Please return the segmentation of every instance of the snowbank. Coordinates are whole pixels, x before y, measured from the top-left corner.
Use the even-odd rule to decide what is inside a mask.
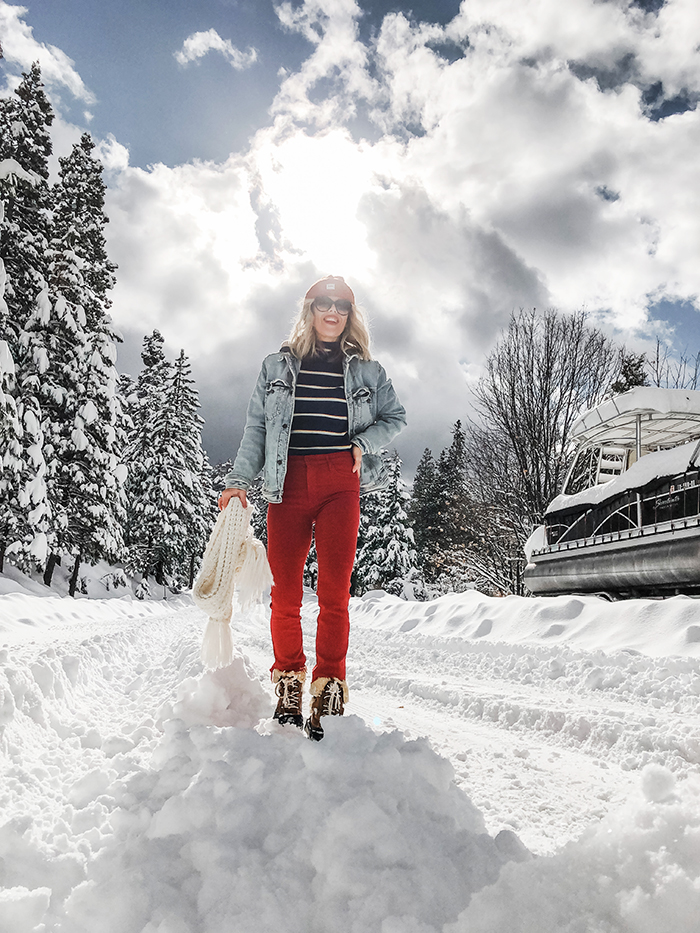
[[[490,597],[475,591],[447,595],[426,603],[410,602],[376,591],[351,601],[354,621],[388,632],[408,632],[427,636],[450,637],[460,641],[531,645],[563,644],[570,648],[590,651],[625,652],[659,658],[673,656],[700,658],[700,599],[682,596],[663,600],[637,599],[611,603],[594,596],[565,596],[526,598],[514,596]]]
[[[81,564],[79,576],[79,586],[74,598],[80,600],[85,598],[96,599],[108,599],[137,598],[141,601],[149,599],[161,601],[173,597],[172,591],[154,583],[143,585],[138,574],[136,578],[128,578],[123,567],[118,565],[111,565],[104,561],[98,561],[95,565]],[[69,580],[72,574],[72,566],[57,565],[53,573],[51,587],[44,585],[41,573],[34,572],[30,575],[23,573],[9,562],[5,561],[4,569],[0,576],[0,595],[16,593],[46,597],[67,596],[69,591]]]
[[[570,844],[553,857],[505,867],[497,884],[478,893],[456,923],[446,925],[443,933],[576,933],[586,931],[613,933],[696,933],[700,926],[700,779],[695,777],[676,786],[671,773],[651,764],[642,775],[640,792],[624,808],[592,827],[579,841]]]
[[[5,572],[0,575],[0,645],[38,639],[56,627],[84,625],[89,629],[134,618],[146,618],[192,605],[191,597],[187,594],[158,599],[140,600],[133,597],[131,585],[112,587],[108,591],[100,581],[109,570],[108,565],[87,568],[92,574],[88,583],[88,591],[95,595],[91,598],[67,596],[66,572],[56,571],[56,585],[50,588],[6,563]]]
[[[0,596],[0,644],[15,643],[22,640],[33,640],[56,627],[81,624],[92,629],[110,623],[133,618],[146,618],[172,611],[176,608],[192,604],[188,596],[172,597],[166,601],[139,601],[126,597],[116,600],[87,600],[77,601],[68,597],[39,597],[18,593]]]
[[[33,597],[35,628],[53,632],[52,637],[5,647],[0,656],[0,928],[3,933],[225,933],[240,930],[361,933],[697,933],[700,910],[700,778],[677,779],[666,767],[647,766],[628,800],[552,856],[532,858],[513,832],[487,833],[483,815],[457,786],[452,766],[422,738],[410,741],[398,730],[376,733],[355,715],[329,720],[325,741],[311,744],[298,730],[271,722],[272,694],[263,664],[257,674],[240,650],[229,668],[203,674],[199,657],[204,616],[193,608],[138,619],[113,617],[109,626],[86,637],[83,626],[40,621],[56,610],[52,599]],[[620,689],[629,689],[660,721],[668,708],[698,746],[698,662],[681,636],[698,617],[697,600],[608,604],[592,598],[492,599],[470,592],[419,605],[376,594],[353,603],[354,638],[374,629],[377,639],[391,638],[403,657],[415,657],[414,676],[431,678],[424,686],[447,694],[448,657],[437,650],[448,639],[454,658],[464,654],[500,667],[518,684],[519,698],[507,695],[510,713],[541,680],[562,690],[562,709],[583,690],[611,711]],[[625,655],[634,668],[616,679],[618,656],[606,666],[603,651],[622,644],[638,644]],[[261,612],[255,610],[237,628],[266,638]],[[653,716],[645,716],[639,741],[654,738]],[[91,601],[58,600],[74,609],[97,608]],[[617,736],[638,725],[616,718]],[[571,645],[589,646],[589,656],[575,657]],[[512,641],[512,652],[483,650]],[[462,675],[459,702],[471,700]],[[501,725],[515,731],[519,721],[508,715]],[[667,657],[682,642],[687,657]],[[607,744],[600,753],[603,759],[618,746]],[[467,732],[458,735],[468,758]],[[556,657],[543,648],[560,642]]]

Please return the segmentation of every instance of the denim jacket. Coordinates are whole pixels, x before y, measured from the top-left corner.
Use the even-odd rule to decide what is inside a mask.
[[[280,351],[266,356],[248,407],[245,429],[232,470],[225,477],[226,486],[247,489],[263,469],[263,495],[271,503],[281,503],[285,477],[297,379],[301,362],[284,346]],[[379,453],[406,424],[405,412],[383,367],[374,360],[364,361],[356,353],[346,353],[343,363],[345,391],[348,408],[349,435],[352,443],[363,451],[360,479],[360,493],[372,492],[385,487],[388,473]]]

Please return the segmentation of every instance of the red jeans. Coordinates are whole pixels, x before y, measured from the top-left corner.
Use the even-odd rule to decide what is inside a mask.
[[[329,454],[289,456],[282,503],[268,505],[268,557],[274,580],[271,592],[271,631],[275,659],[272,670],[297,671],[304,669],[306,660],[304,652],[300,617],[303,589],[303,570],[314,530],[318,564],[317,592],[319,607],[316,638],[316,662],[311,679],[327,676],[345,680],[345,664],[349,635],[348,609],[350,581],[355,555],[359,522],[359,473],[352,473],[353,459],[350,451]]]

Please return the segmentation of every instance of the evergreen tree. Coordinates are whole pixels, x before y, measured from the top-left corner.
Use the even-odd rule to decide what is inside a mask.
[[[24,516],[24,510],[20,508],[18,498],[22,473],[22,429],[13,392],[14,386],[14,364],[6,341],[0,339],[0,533],[0,573],[3,569],[7,543],[17,539]],[[2,297],[2,285],[0,281],[0,301]]]
[[[170,459],[169,467],[174,491],[179,501],[178,515],[179,519],[177,540],[172,548],[177,552],[178,568],[173,574],[179,582],[192,586],[198,563],[202,555],[217,514],[214,492],[212,488],[210,467],[201,443],[201,428],[204,422],[198,414],[199,403],[188,359],[182,350],[175,364],[170,388],[166,398],[167,404],[165,415],[173,430],[169,449]]]
[[[46,282],[49,257],[49,216],[48,159],[52,150],[49,129],[53,120],[52,109],[42,87],[39,65],[35,63],[28,74],[24,74],[14,96],[0,100],[0,158],[9,169],[0,180],[0,258],[5,276],[3,300],[0,310],[0,339],[5,341],[15,369],[15,377],[11,392],[21,435],[21,472],[5,473],[4,479],[9,521],[3,523],[4,540],[0,544],[4,553],[13,553],[18,564],[26,569],[31,565],[44,566],[51,542],[50,510],[46,487],[46,465],[43,448],[42,412],[35,374],[44,364],[44,349],[34,343],[28,321],[46,316],[49,305]]]
[[[468,464],[466,436],[459,419],[452,428],[452,442],[448,448],[443,449],[436,466],[433,493],[434,508],[436,513],[429,540],[422,549],[424,575],[428,581],[434,581],[442,576],[453,577],[465,574],[467,552],[474,537],[474,516],[468,481]]]
[[[407,507],[410,495],[401,475],[402,461],[395,452],[388,462],[389,481],[387,487],[380,493],[377,515],[377,526],[381,531],[374,557],[374,571],[370,578],[371,585],[399,595],[403,594],[405,581],[416,568],[416,556],[414,538],[407,512]]]
[[[438,507],[437,465],[430,449],[425,448],[414,477],[408,511],[417,549],[421,562],[427,561],[439,538],[440,530]]]
[[[303,584],[311,589],[315,591],[318,579],[318,560],[315,542],[315,535],[312,535],[312,539],[309,551],[305,563],[303,574]]]
[[[3,220],[0,226],[0,255],[4,262],[8,278],[5,296],[9,312],[4,322],[8,339],[16,364],[22,364],[17,349],[20,335],[33,312],[35,300],[46,284],[49,252],[49,213],[50,203],[48,159],[52,152],[50,129],[53,119],[53,110],[43,90],[39,65],[35,63],[28,74],[24,74],[14,97],[0,99],[0,158],[16,160],[23,174],[11,174],[0,183],[0,195],[5,205]]]
[[[80,467],[81,452],[87,447],[83,429],[84,421],[92,416],[92,412],[84,409],[86,401],[83,396],[82,375],[86,342],[85,317],[80,306],[74,307],[59,295],[53,306],[45,287],[21,337],[21,342],[32,349],[32,354],[25,356],[22,386],[24,399],[35,398],[42,431],[42,452],[46,465],[46,494],[51,506],[47,527],[50,556],[46,564],[45,583],[49,586],[54,565],[63,551],[70,553],[79,545],[83,530],[78,517],[88,503],[82,502],[83,478]]]
[[[255,509],[251,521],[254,536],[267,547],[267,511],[268,503],[262,493],[262,475],[260,475],[252,483],[247,492],[247,499],[249,503],[253,505]],[[231,465],[230,470],[234,462],[230,461]]]
[[[356,585],[359,592],[380,588],[398,595],[404,592],[404,582],[416,568],[416,555],[413,534],[407,512],[407,507],[410,495],[401,475],[401,460],[395,452],[388,462],[389,481],[386,488],[366,499],[371,499],[364,510],[364,524],[361,517],[361,538],[356,566]]]
[[[636,387],[645,386],[649,384],[646,368],[647,362],[646,354],[636,354],[627,352],[624,347],[620,351],[619,373],[611,385],[610,390],[612,394],[620,394]]]
[[[124,469],[120,462],[126,439],[126,422],[115,369],[117,334],[108,315],[108,290],[114,285],[114,265],[107,259],[104,230],[107,220],[103,211],[105,190],[101,164],[92,155],[94,144],[86,133],[68,156],[60,159],[60,175],[54,190],[54,217],[50,285],[55,297],[54,316],[68,325],[66,347],[55,346],[49,359],[59,385],[60,403],[50,397],[43,405],[46,434],[55,436],[49,473],[51,499],[60,515],[56,517],[57,550],[70,552],[74,557],[70,589],[73,594],[81,560],[93,563],[102,558],[114,563],[122,557],[125,513]],[[49,583],[56,553],[49,561],[44,581]]]
[[[127,535],[130,569],[146,578],[153,577],[158,585],[185,585],[191,580],[211,529],[216,512],[208,464],[201,446],[201,419],[197,413],[199,405],[190,374],[189,364],[183,352],[174,367],[165,358],[162,336],[157,330],[144,340],[142,356],[144,366],[129,401],[134,428],[127,448],[128,484]]]
[[[15,538],[6,550],[6,554],[12,553],[14,560],[20,568],[27,571],[33,567],[44,568],[50,551],[55,547],[54,529],[47,485],[47,468],[41,406],[41,388],[43,372],[47,364],[45,347],[33,340],[33,332],[28,321],[27,329],[20,335],[19,352],[24,368],[18,370],[15,383],[17,387],[16,408],[22,431],[22,469],[16,490],[19,509]],[[37,296],[30,322],[48,320],[50,313],[50,303],[46,286]]]
[[[361,595],[371,588],[370,580],[373,574],[374,556],[373,548],[378,536],[378,514],[381,492],[374,492],[362,496],[360,500],[360,518],[356,554],[351,580],[351,593],[356,596]]]
[[[470,539],[470,529],[469,494],[467,478],[467,459],[466,436],[459,419],[452,428],[453,438],[449,448],[442,451],[438,464],[438,478],[437,487],[438,509],[441,520],[440,539],[445,546],[462,547]]]
[[[165,357],[162,335],[156,330],[145,339],[141,356],[143,367],[130,400],[129,411],[134,425],[124,454],[127,468],[127,514],[126,541],[129,551],[128,568],[131,573],[140,573],[143,578],[155,577],[157,583],[163,585],[171,560],[169,537],[177,520],[176,507],[167,471],[169,428],[163,421],[168,387],[171,381],[172,369]]]
[[[215,490],[218,496],[225,487],[225,477],[232,470],[234,460],[228,459],[212,466],[211,475],[213,489]]]
[[[247,491],[246,497],[248,504],[254,506],[254,511],[251,520],[251,525],[254,536],[266,546],[267,542],[267,501],[262,494],[262,473],[251,484]],[[232,470],[234,461],[230,458],[212,467],[212,485],[216,499],[225,487],[225,477]]]
[[[22,457],[22,445],[23,433],[15,398],[15,366],[9,344],[6,339],[0,339],[0,559],[0,572],[2,572],[7,545],[18,537],[24,518],[24,511],[19,504],[19,496],[22,485],[23,462]],[[0,336],[7,335],[8,308],[5,300],[6,272],[4,262],[0,256]],[[5,163],[7,167],[0,175],[0,187],[11,171],[12,165]],[[0,225],[4,219],[4,202],[0,199]],[[2,125],[3,112],[0,107],[0,132],[7,128]]]

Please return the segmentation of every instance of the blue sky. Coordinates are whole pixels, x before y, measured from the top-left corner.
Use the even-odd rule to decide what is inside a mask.
[[[700,141],[700,7],[695,0],[471,0],[405,4],[360,0],[141,0],[29,0],[22,6],[0,0],[1,93],[10,93],[22,69],[38,58],[58,116],[54,137],[60,155],[88,128],[99,145],[107,171],[110,256],[120,265],[112,315],[125,337],[119,365],[134,373],[142,334],[158,326],[174,356],[182,346],[191,358],[201,393],[207,449],[215,460],[234,453],[260,358],[280,345],[305,287],[323,273],[343,274],[352,283],[371,319],[377,357],[385,364],[408,408],[410,426],[398,444],[410,472],[426,445],[437,451],[449,440],[449,426],[472,411],[470,388],[510,312],[519,307],[587,308],[594,323],[641,353],[661,338],[674,351],[693,355],[699,348],[700,169],[697,154]]]
[[[254,132],[266,123],[267,111],[279,90],[279,69],[298,70],[312,47],[307,39],[282,27],[271,0],[129,0],[101,3],[90,0],[26,0],[27,20],[38,40],[55,45],[73,59],[80,74],[97,99],[90,128],[97,137],[112,134],[129,149],[131,164],[143,167],[156,162],[174,165],[194,159],[224,160],[233,151],[240,150]],[[236,71],[222,55],[211,55],[188,70],[179,66],[173,54],[189,35],[212,29],[242,50],[254,48],[258,54],[254,66]],[[409,6],[378,0],[362,5],[363,15],[358,19],[359,35],[369,42],[387,14],[402,10],[415,18],[440,23],[449,22],[459,11],[459,0],[434,0]],[[68,101],[67,114],[80,123],[82,118],[81,101]]]

